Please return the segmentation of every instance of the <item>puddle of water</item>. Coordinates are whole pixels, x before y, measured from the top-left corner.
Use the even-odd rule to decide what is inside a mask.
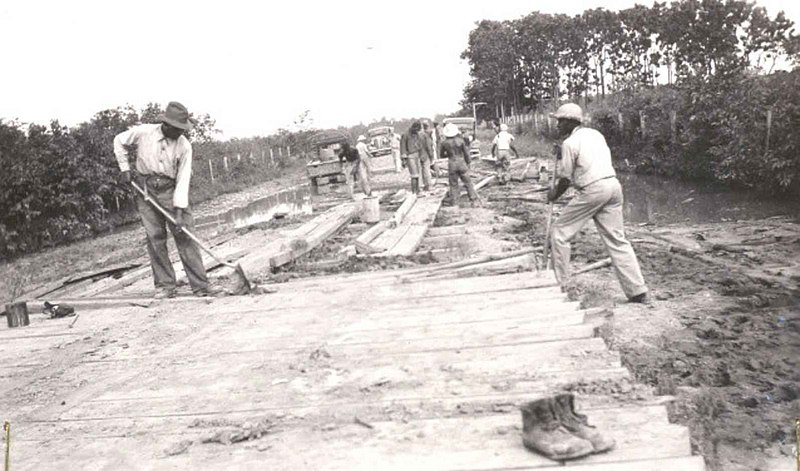
[[[719,222],[752,219],[761,219],[773,216],[786,216],[797,218],[800,213],[800,201],[791,198],[781,199],[767,198],[748,191],[735,191],[716,185],[679,181],[650,175],[619,174],[618,177],[622,183],[625,201],[624,216],[627,223],[644,223],[649,222],[663,224],[682,222],[695,223]]]
[[[313,210],[310,191],[307,184],[282,191],[252,202],[246,206],[232,209],[225,216],[226,222],[233,225],[236,229],[272,220],[276,214],[283,214],[287,217],[298,215],[311,215]]]

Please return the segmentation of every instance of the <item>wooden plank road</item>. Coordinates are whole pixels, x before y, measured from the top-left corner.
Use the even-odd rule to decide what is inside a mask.
[[[203,304],[170,300],[145,308],[131,306],[83,311],[79,330],[71,332],[64,320],[40,321],[28,328],[0,330],[0,351],[16,363],[0,371],[0,411],[9,411],[15,435],[11,453],[13,470],[86,469],[543,469],[561,465],[523,449],[518,404],[561,391],[577,382],[631,380],[617,353],[609,350],[586,318],[587,311],[564,299],[549,274],[528,273],[443,280],[407,279],[402,271],[307,279],[280,285],[278,294],[216,299]],[[578,394],[578,404],[592,422],[617,440],[617,449],[572,463],[575,470],[704,470],[702,458],[692,457],[687,429],[668,422],[665,406],[652,401],[620,400],[616,395]],[[259,438],[225,445],[220,433],[254,429],[264,427]]]

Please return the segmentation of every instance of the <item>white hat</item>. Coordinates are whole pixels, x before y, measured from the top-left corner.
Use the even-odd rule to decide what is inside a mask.
[[[453,123],[447,123],[443,129],[443,133],[445,137],[454,137],[458,135],[459,134],[459,130],[457,126]]]
[[[508,131],[508,125],[504,123],[500,125],[500,131]]]
[[[552,117],[559,119],[571,119],[582,123],[582,110],[579,105],[572,103],[568,103],[559,107],[557,111],[551,114]]]
[[[366,141],[366,137],[363,135],[359,135],[357,139],[357,141]]]

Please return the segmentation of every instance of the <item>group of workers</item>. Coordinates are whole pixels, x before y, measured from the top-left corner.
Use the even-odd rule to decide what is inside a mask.
[[[194,230],[189,205],[189,188],[192,165],[192,147],[185,135],[194,125],[186,107],[176,102],[170,102],[156,124],[141,124],[117,135],[114,141],[114,151],[121,173],[120,183],[130,184],[132,178],[128,150],[129,146],[136,146],[135,177],[148,194],[172,215],[174,223],[170,221],[141,196],[137,196],[137,207],[144,226],[157,298],[175,297],[176,278],[167,250],[167,227],[171,231],[193,293],[198,296],[219,295],[225,290],[210,284],[197,246],[183,230]],[[571,186],[576,193],[553,224],[551,240],[554,272],[562,288],[570,278],[570,242],[586,223],[592,219],[609,254],[623,291],[631,302],[649,303],[649,295],[634,250],[624,235],[622,190],[612,165],[610,151],[603,135],[598,131],[583,125],[583,111],[577,104],[568,103],[560,107],[552,116],[558,120],[558,131],[563,140],[556,165],[554,183],[548,193],[548,201],[555,201]],[[402,137],[393,136],[392,146],[395,162],[399,154],[401,165],[408,168],[412,191],[420,194],[419,181],[421,176],[424,193],[431,189],[431,167],[438,157],[447,158],[450,190],[448,199],[454,203],[460,195],[459,181],[463,182],[472,205],[481,204],[469,176],[470,158],[468,136],[463,136],[456,124],[448,123],[443,128],[439,139],[437,126],[415,121]],[[356,175],[365,194],[370,195],[371,154],[364,135],[358,137],[355,149],[346,143],[340,152],[351,193]],[[507,181],[509,151],[518,155],[513,145],[514,138],[505,125],[499,125],[491,153],[497,156],[499,181]]]

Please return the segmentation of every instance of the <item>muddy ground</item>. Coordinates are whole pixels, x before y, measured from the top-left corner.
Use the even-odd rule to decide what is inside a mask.
[[[653,388],[659,394],[675,397],[670,408],[672,421],[689,426],[695,451],[705,457],[711,470],[776,469],[774,464],[791,462],[795,417],[800,416],[800,297],[797,293],[800,225],[787,217],[725,223],[631,226],[627,228],[655,302],[649,306],[627,304],[610,267],[577,276],[568,293],[586,306],[615,306],[614,313],[601,330],[610,347],[617,349],[637,380]],[[543,243],[547,214],[542,193],[531,193],[537,183],[530,181],[482,189],[484,208],[472,208],[464,195],[457,206],[442,207],[433,226],[465,226],[465,233],[444,250],[434,250],[424,244],[414,257],[373,258],[347,255],[347,248],[369,226],[356,221],[304,257],[268,277],[271,282],[318,275],[408,267],[509,250]],[[113,263],[144,255],[141,228],[133,227],[127,231],[48,252],[2,267],[4,280],[51,280],[102,263]],[[607,256],[593,227],[588,226],[573,243],[573,264],[577,266],[599,261]],[[268,231],[299,225],[303,218],[260,225],[249,230]],[[343,189],[327,188],[331,193],[315,199],[315,212],[334,202]],[[398,177],[381,177],[388,196],[406,182]],[[388,213],[398,206],[387,197],[382,202],[382,210]],[[6,285],[0,295],[21,288]]]

